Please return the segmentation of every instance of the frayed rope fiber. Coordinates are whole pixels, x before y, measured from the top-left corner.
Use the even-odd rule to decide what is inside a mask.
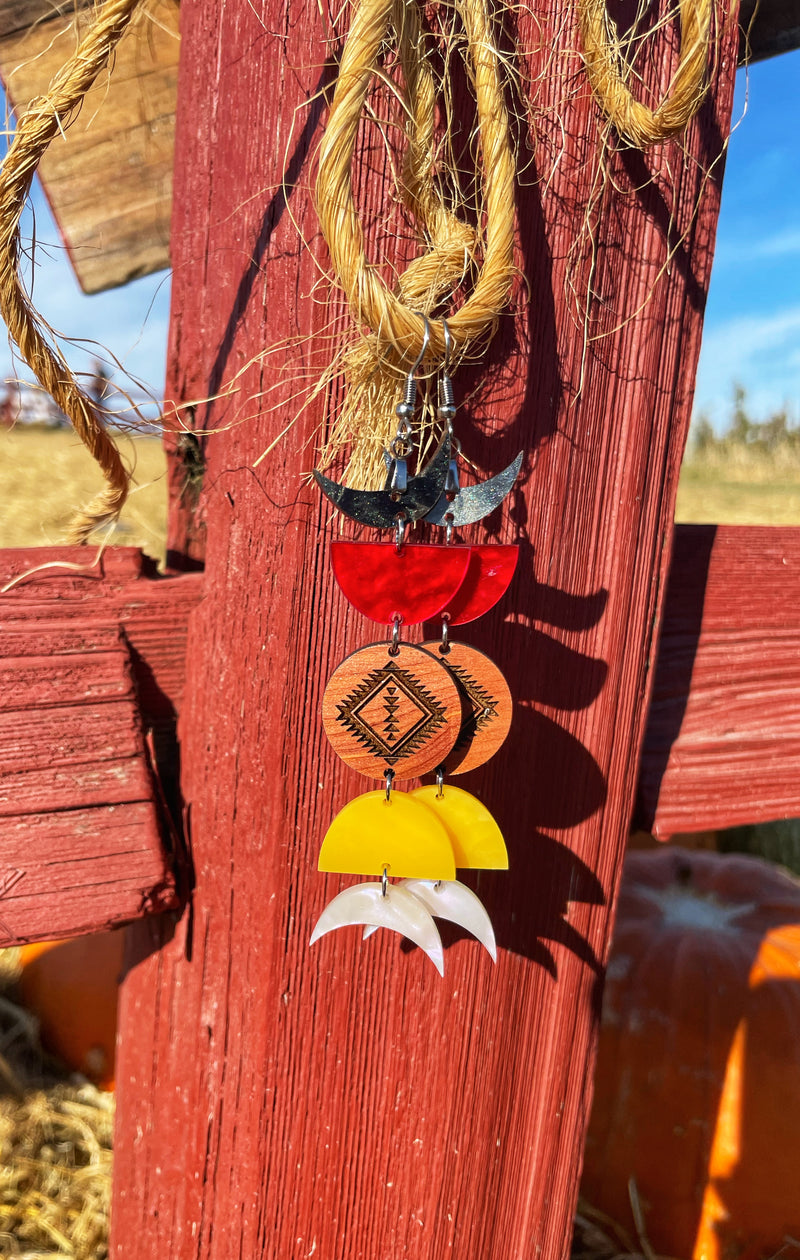
[[[508,298],[515,273],[513,260],[515,162],[510,143],[499,58],[485,0],[454,0],[466,37],[468,65],[475,95],[482,168],[484,222],[480,234],[447,208],[435,183],[436,149],[434,130],[436,91],[415,0],[362,0],[355,11],[342,56],[330,114],[320,148],[316,196],[318,216],[339,284],[346,294],[353,320],[372,331],[361,372],[380,371],[387,355],[394,369],[415,359],[422,346],[425,330],[421,313],[428,314],[458,286],[471,266],[477,275],[463,306],[447,317],[455,354],[460,359],[491,336]],[[353,199],[352,164],[358,128],[369,90],[393,27],[398,44],[407,91],[406,129],[408,145],[403,170],[402,195],[430,249],[410,263],[393,293],[366,257],[363,231]],[[445,352],[443,329],[438,321],[430,327],[430,356],[441,359]]]
[[[602,109],[619,134],[635,147],[643,149],[675,137],[683,132],[703,101],[707,88],[708,59],[713,0],[680,0],[681,49],[679,63],[667,94],[654,110],[635,98],[626,80],[619,38],[613,35],[606,8],[606,0],[578,0],[578,15],[585,62],[590,83]]]
[[[20,219],[38,163],[53,137],[64,130],[126,30],[140,0],[107,0],[70,60],[53,79],[46,94],[32,101],[20,118],[10,147],[0,169],[0,312],[25,362],[71,421],[77,433],[103,471],[107,487],[75,517],[71,525],[69,541],[85,542],[94,529],[117,518],[127,496],[130,477],[91,400],[81,389],[58,348],[49,345],[42,322],[20,280]]]
[[[448,146],[436,132],[437,111],[448,85],[436,77],[431,65],[434,37],[423,29],[422,9],[417,0],[361,0],[355,6],[343,51],[327,125],[320,144],[316,196],[317,213],[336,279],[359,333],[342,358],[346,389],[343,403],[321,455],[325,467],[344,445],[352,444],[349,472],[366,485],[382,475],[381,451],[387,441],[404,374],[425,343],[425,316],[430,317],[429,359],[441,362],[446,350],[440,316],[446,316],[453,341],[452,364],[479,356],[494,333],[515,281],[514,234],[516,164],[504,95],[505,70],[487,0],[453,0],[440,6],[440,13],[462,32],[457,37],[439,32],[446,47],[464,46],[465,71],[474,94],[477,123],[473,146],[475,187],[480,190],[477,215],[459,214],[459,173],[448,162]],[[654,110],[632,96],[620,38],[614,33],[604,0],[575,0],[588,77],[602,110],[626,142],[644,148],[680,134],[699,108],[706,91],[713,0],[680,0],[681,46],[679,65],[665,97]],[[360,124],[368,117],[371,86],[383,75],[383,60],[394,44],[403,76],[401,127],[404,149],[397,191],[413,222],[421,251],[389,285],[367,256],[364,227],[354,201],[354,159]]]

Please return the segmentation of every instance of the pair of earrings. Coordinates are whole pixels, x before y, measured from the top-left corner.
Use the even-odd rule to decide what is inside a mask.
[[[414,479],[408,476],[407,460],[413,445],[414,375],[426,349],[424,345],[397,409],[399,432],[386,455],[387,481],[383,491],[331,493],[328,480],[316,474],[320,487],[345,513],[364,523],[394,529],[393,543],[335,542],[330,546],[333,576],[350,603],[369,619],[392,628],[388,640],[357,649],[334,671],[323,696],[323,725],[332,746],[345,763],[384,786],[350,801],[329,825],[320,853],[319,870],[377,877],[379,881],[347,888],[328,905],[314,928],[311,943],[335,928],[362,923],[366,936],[380,926],[400,932],[422,947],[443,975],[443,952],[434,917],[451,919],[476,936],[495,959],[496,949],[489,916],[474,893],[456,880],[456,869],[507,869],[508,861],[504,840],[490,812],[474,796],[444,780],[476,768],[496,752],[509,732],[512,698],[502,673],[482,651],[451,640],[451,629],[486,613],[505,593],[518,561],[516,546],[454,544],[454,528],[479,508],[475,495],[491,483],[462,490],[458,478],[452,387],[445,362],[440,389],[439,417],[446,425],[445,437],[429,464]],[[423,518],[446,528],[445,544],[407,542],[407,525]],[[442,639],[415,644],[401,639],[401,628],[441,618]],[[436,783],[406,792],[396,789],[396,782],[436,774]],[[486,512],[494,508],[492,491],[483,501]]]

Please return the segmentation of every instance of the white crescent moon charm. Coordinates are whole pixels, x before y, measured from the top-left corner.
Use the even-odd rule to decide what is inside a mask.
[[[346,889],[333,899],[323,911],[313,930],[310,940],[311,946],[326,933],[343,926],[366,925],[373,928],[386,927],[408,938],[428,955],[440,975],[444,975],[444,959],[441,939],[431,916],[422,901],[399,885],[388,885],[384,890],[381,884],[368,882]]]
[[[465,929],[481,943],[496,963],[497,954],[495,936],[490,918],[483,904],[474,892],[459,881],[442,881],[434,882],[408,878],[399,887],[415,896],[421,902],[433,917],[448,920]]]
[[[457,881],[430,881],[406,879],[395,890],[404,890],[417,898],[433,917],[445,919],[465,929],[481,943],[496,964],[497,953],[495,936],[489,915],[477,895],[465,885]],[[369,926],[364,929],[363,939],[367,939],[378,929],[374,926]]]

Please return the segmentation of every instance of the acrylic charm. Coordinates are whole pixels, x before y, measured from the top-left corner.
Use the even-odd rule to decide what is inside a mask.
[[[390,626],[397,617],[405,627],[432,619],[456,599],[470,569],[471,549],[432,545],[406,544],[398,548],[392,543],[336,541],[330,545],[331,566],[338,585],[350,603],[368,619]]]
[[[384,872],[393,877],[446,880],[455,878],[455,857],[446,820],[413,793],[379,790],[364,794],[348,802],[330,824],[321,848],[318,865],[321,871],[349,874],[381,876]]]
[[[452,528],[461,528],[480,521],[498,508],[510,492],[519,474],[523,458],[522,451],[508,467],[489,480],[461,489],[450,500],[444,490],[436,503],[424,517],[428,523]]]
[[[336,508],[345,515],[360,523],[382,529],[393,529],[398,516],[409,522],[418,521],[430,511],[443,491],[450,459],[450,442],[445,438],[429,462],[416,477],[408,479],[404,492],[395,497],[391,491],[383,490],[368,491],[351,489],[333,481],[316,470],[313,475],[320,489]]]
[[[496,963],[497,954],[495,935],[488,913],[476,894],[465,885],[457,881],[441,881],[435,882],[411,879],[403,881],[399,887],[417,898],[434,918],[444,919],[463,928],[481,943]],[[365,928],[363,935],[365,940],[378,929],[371,924]]]
[[[488,809],[473,795],[455,786],[441,783],[420,787],[408,794],[410,798],[430,808],[446,830],[454,855],[456,867],[460,869],[508,869],[508,856],[502,833]]]
[[[451,627],[470,622],[484,615],[503,597],[514,575],[518,556],[518,547],[514,545],[490,544],[478,545],[472,544],[469,549],[470,553],[469,562],[463,580],[451,600],[444,606]]]

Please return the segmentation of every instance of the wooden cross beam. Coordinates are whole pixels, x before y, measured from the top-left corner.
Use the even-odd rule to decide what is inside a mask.
[[[201,574],[157,579],[137,552],[121,549],[105,553],[98,572],[52,568],[32,575],[0,599],[0,930],[4,944],[95,931],[178,905],[180,853],[174,853],[154,770],[171,794],[176,785],[176,719],[185,685],[187,621],[201,594]],[[641,759],[635,822],[662,839],[678,833],[800,815],[800,602],[800,530],[789,528],[683,526],[676,529],[653,690]],[[88,557],[79,547],[0,552],[0,585],[51,560],[84,566]]]
[[[662,839],[678,833],[800,816],[800,528],[694,526],[677,528],[641,766],[636,823]]]
[[[0,551],[0,588],[22,577],[0,597],[0,942],[4,945],[100,930],[179,905],[181,871],[171,842],[168,809],[154,776],[161,772],[167,796],[174,794],[177,769],[176,718],[183,690],[188,615],[200,596],[200,575],[159,579],[134,549],[107,550],[97,568],[89,568],[91,555],[79,547]]]

